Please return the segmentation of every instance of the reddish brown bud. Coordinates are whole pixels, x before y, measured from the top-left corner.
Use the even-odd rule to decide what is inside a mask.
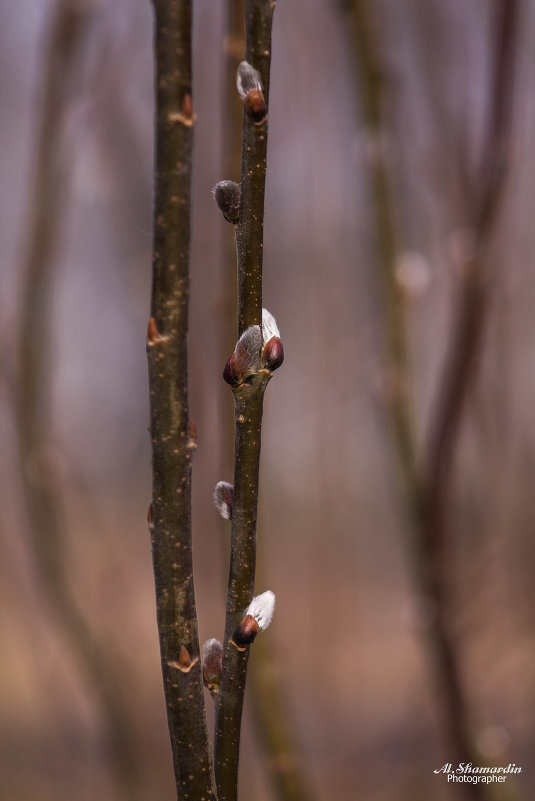
[[[179,670],[184,673],[188,673],[194,665],[198,663],[198,656],[192,659],[188,650],[185,645],[181,645],[178,660],[174,661],[170,661],[167,663],[169,667]]]
[[[188,668],[191,664],[191,658],[188,650],[185,645],[181,645],[179,655],[178,664],[183,668]]]
[[[189,438],[187,444],[187,448],[193,451],[197,448],[197,444],[196,440],[197,438],[196,427],[194,421],[190,419],[189,426]]]
[[[282,342],[280,338],[273,335],[265,345],[263,349],[263,361],[266,368],[272,372],[282,365],[284,358],[284,352]]]
[[[242,379],[241,373],[239,371],[235,354],[233,353],[228,360],[225,366],[223,373],[223,377],[226,383],[232,386],[237,386],[241,383]]]
[[[147,339],[150,344],[158,339],[159,339],[159,334],[154,317],[150,317],[148,322],[147,333]]]
[[[153,522],[153,506],[152,502],[150,502],[148,507],[147,516],[147,521],[151,526]]]
[[[252,88],[246,95],[244,103],[246,113],[249,118],[257,124],[263,121],[267,113],[267,109],[263,93],[260,88]]]
[[[193,109],[192,98],[190,93],[185,93],[182,104],[182,114],[186,117],[193,118]]]
[[[238,627],[233,634],[232,641],[238,650],[242,651],[254,641],[260,629],[257,620],[250,615],[246,615]]]

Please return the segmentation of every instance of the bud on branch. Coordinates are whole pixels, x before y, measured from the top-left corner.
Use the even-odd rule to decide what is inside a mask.
[[[220,514],[225,519],[232,519],[233,494],[234,490],[233,485],[224,481],[219,481],[216,485],[214,492],[214,503]]]
[[[240,96],[244,103],[245,111],[248,117],[257,125],[261,123],[265,118],[267,114],[267,109],[262,89],[259,73],[246,61],[242,61],[238,67],[237,78],[237,88]]]
[[[233,634],[232,641],[238,650],[243,650],[254,641],[259,631],[264,631],[270,625],[273,615],[275,603],[275,596],[273,592],[269,590],[254,598],[246,611],[245,616],[238,627]]]
[[[263,364],[265,368],[272,372],[282,365],[284,358],[283,346],[280,337],[280,333],[275,318],[267,309],[262,308],[262,336],[264,345],[262,355]]]
[[[214,198],[225,219],[232,224],[237,225],[239,218],[239,211],[241,191],[240,185],[230,180],[223,180],[216,184],[213,190]]]
[[[238,341],[235,348],[234,352],[227,362],[223,374],[224,380],[232,386],[237,386],[243,383],[247,377],[257,372],[261,366],[261,360],[260,353],[262,345],[262,338],[260,326],[254,325],[246,329]]]
[[[233,387],[239,386],[250,376],[256,373],[261,369],[266,369],[272,372],[282,364],[284,359],[284,353],[278,327],[274,317],[267,309],[262,309],[262,326],[255,325],[247,328],[238,341],[234,351],[224,368],[223,376],[225,381]]]
[[[203,648],[203,673],[204,683],[211,693],[217,693],[218,691],[222,669],[223,649],[221,643],[216,638],[211,638],[204,643]]]

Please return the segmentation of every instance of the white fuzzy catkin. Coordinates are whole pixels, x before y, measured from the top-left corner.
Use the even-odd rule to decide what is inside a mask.
[[[261,330],[259,325],[254,325],[247,328],[237,342],[235,349],[235,354],[238,366],[245,378],[248,374],[256,372],[260,369],[261,363],[260,351],[263,343]]]
[[[262,334],[263,344],[266,344],[272,337],[276,337],[280,338],[280,333],[274,316],[264,307],[262,310]]]
[[[272,619],[275,605],[275,596],[273,592],[269,590],[255,597],[254,597],[245,614],[253,617],[258,624],[260,631],[264,631],[270,624]]]
[[[215,638],[211,638],[204,642],[203,649],[203,659],[205,660],[215,653],[222,652],[222,646],[219,640]]]
[[[214,492],[214,503],[220,514],[225,519],[231,519],[232,515],[232,507],[233,485],[224,481],[219,481],[216,485]]]
[[[237,73],[237,89],[242,100],[244,100],[249,92],[254,89],[262,90],[262,87],[259,73],[246,61],[242,61],[239,65]]]

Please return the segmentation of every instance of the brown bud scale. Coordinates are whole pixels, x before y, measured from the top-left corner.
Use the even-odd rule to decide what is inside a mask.
[[[267,113],[267,108],[262,91],[258,88],[254,88],[247,92],[244,103],[247,116],[257,124],[263,121]]]
[[[282,342],[279,337],[273,336],[265,345],[263,349],[263,359],[265,367],[272,372],[280,367],[284,360],[284,352]]]
[[[183,645],[181,645],[179,653],[179,657],[177,661],[168,661],[168,666],[179,670],[184,673],[188,673],[194,665],[198,663],[198,656],[192,659],[187,648]]]
[[[259,631],[259,626],[257,621],[251,615],[247,615],[242,621],[234,633],[232,639],[233,644],[240,650],[243,650],[254,641]]]
[[[223,377],[225,382],[232,386],[237,386],[241,383],[242,377],[240,372],[238,368],[237,362],[234,352],[228,360],[225,366],[223,373]]]

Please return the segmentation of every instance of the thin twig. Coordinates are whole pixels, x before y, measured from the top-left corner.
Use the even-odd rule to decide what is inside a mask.
[[[216,799],[205,713],[193,579],[191,523],[191,457],[196,444],[194,428],[189,419],[187,358],[189,279],[191,164],[194,118],[192,104],[191,59],[191,0],[154,0],[155,17],[156,93],[156,144],[153,275],[151,311],[147,337],[153,465],[153,494],[149,517],[152,546],[163,679],[178,799]]]
[[[57,250],[65,208],[69,167],[64,133],[65,113],[75,92],[80,73],[78,60],[91,13],[80,4],[59,0],[53,11],[43,87],[41,125],[37,153],[35,182],[27,236],[28,248],[23,273],[16,407],[17,432],[22,471],[22,481],[34,553],[42,584],[80,668],[97,699],[109,739],[109,749],[118,793],[130,799],[143,797],[138,753],[132,734],[131,722],[114,675],[114,658],[99,643],[91,631],[73,596],[64,561],[65,526],[61,492],[56,478],[47,461],[50,420],[50,391],[52,336],[51,298],[54,284]]]
[[[263,369],[246,382],[234,388],[235,441],[234,493],[231,541],[231,555],[226,612],[223,666],[220,689],[216,706],[215,749],[215,767],[219,801],[236,801],[241,720],[248,656],[248,649],[240,652],[230,641],[253,595],[256,555],[256,534],[261,427],[264,391],[271,374]],[[262,320],[262,259],[264,200],[267,142],[267,115],[258,125],[244,112],[242,134],[241,198],[236,234],[238,266],[238,334],[252,325],[260,325]],[[271,29],[274,4],[271,0],[245,0],[246,61],[260,73],[265,102],[268,106],[271,48]]]
[[[267,633],[255,641],[255,651],[249,667],[249,685],[250,698],[257,736],[263,748],[263,754],[272,786],[274,798],[278,801],[310,801],[314,798],[307,775],[303,769],[295,734],[284,693],[282,677],[276,666],[277,654],[271,643],[271,639]]]
[[[442,374],[438,383],[437,401],[431,421],[426,454],[426,482],[420,510],[420,552],[429,580],[429,592],[436,605],[437,621],[431,633],[435,638],[437,660],[443,662],[447,704],[452,713],[448,716],[451,738],[456,740],[459,759],[466,759],[471,747],[466,710],[458,677],[459,668],[454,665],[453,647],[448,648],[447,612],[448,604],[447,558],[453,463],[465,401],[476,377],[487,310],[490,285],[488,246],[502,199],[511,143],[512,109],[515,49],[518,9],[517,0],[498,0],[496,7],[496,43],[493,83],[489,108],[489,121],[480,174],[477,178],[473,199],[472,219],[474,227],[473,254],[464,266],[457,323],[453,327]]]
[[[260,125],[255,124],[244,112],[242,134],[241,196],[239,220],[236,231],[238,267],[238,335],[242,334],[247,327],[261,323],[264,197],[267,147],[267,116]],[[275,4],[272,0],[245,0],[246,59],[259,73],[266,104],[269,108],[269,91],[271,52],[271,34],[272,20]]]
[[[306,801],[312,797],[298,753],[295,731],[288,714],[284,696],[282,676],[273,669],[273,650],[268,647],[269,641],[262,637],[255,641],[255,658],[248,665],[249,685],[255,734],[263,754],[266,768],[278,799],[282,801]],[[234,180],[240,171],[241,153],[241,116],[242,104],[236,91],[236,73],[245,50],[244,31],[244,0],[227,0],[227,21],[225,42],[226,72],[224,99],[224,124],[223,175]],[[223,275],[221,303],[221,326],[224,330],[235,304],[235,283],[231,278],[231,271],[235,271],[236,247],[231,237],[225,237],[222,263]],[[226,425],[226,417],[222,416],[220,422],[222,450],[220,475],[225,475],[227,463],[230,459],[233,448],[229,438],[233,439],[231,427]],[[222,356],[227,357],[235,341],[235,335],[233,331],[231,343],[224,337]],[[262,579],[261,565],[257,563],[257,584],[262,587],[270,585]]]

